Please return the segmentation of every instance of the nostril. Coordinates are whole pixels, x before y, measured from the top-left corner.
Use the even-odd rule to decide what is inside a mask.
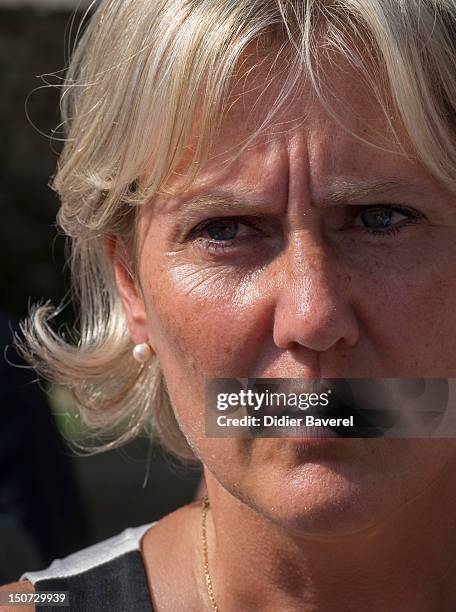
[[[289,290],[282,292],[281,299],[277,305],[275,312],[273,335],[276,346],[284,350],[291,350],[304,347],[314,351],[321,352],[327,351],[338,343],[343,342],[349,346],[353,346],[359,339],[359,328],[356,315],[351,304],[339,294],[331,293],[322,294],[315,296],[304,296],[304,300],[300,300],[299,292]]]

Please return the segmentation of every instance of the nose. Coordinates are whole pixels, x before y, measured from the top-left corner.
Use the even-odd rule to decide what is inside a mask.
[[[275,306],[273,335],[276,346],[283,349],[296,348],[300,346],[316,352],[326,352],[338,343],[351,347],[358,341],[359,329],[353,306],[350,300],[350,275],[338,264],[335,254],[325,251],[324,245],[309,244],[309,240],[296,239],[283,254],[282,262],[276,261],[279,267],[276,307]]]

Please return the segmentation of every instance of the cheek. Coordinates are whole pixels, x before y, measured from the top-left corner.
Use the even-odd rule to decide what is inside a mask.
[[[239,357],[251,346],[256,333],[257,316],[252,307],[255,292],[253,287],[243,287],[242,296],[225,279],[223,273],[206,271],[202,273],[186,273],[180,266],[179,273],[164,276],[160,285],[160,293],[149,292],[150,300],[148,313],[153,335],[157,331],[159,335],[159,351],[170,360],[186,368],[191,368],[191,375],[215,373],[220,374],[231,372],[239,361]]]
[[[263,349],[271,334],[271,311],[267,298],[259,293],[255,279],[241,278],[219,266],[202,270],[183,264],[156,271],[144,291],[147,296],[146,305],[151,337],[154,341],[170,394],[177,408],[188,405],[188,396],[193,398],[191,413],[202,413],[205,377],[242,377],[250,374],[257,365]]]
[[[454,324],[456,297],[456,276],[451,273],[456,267],[443,258],[431,263],[423,258],[423,261],[415,260],[414,265],[406,269],[398,265],[382,266],[382,274],[375,273],[375,265],[370,270],[371,274],[364,275],[363,292],[358,292],[363,331],[368,338],[373,349],[382,354],[382,361],[389,364],[390,376],[420,376],[453,377],[456,373],[456,328]]]

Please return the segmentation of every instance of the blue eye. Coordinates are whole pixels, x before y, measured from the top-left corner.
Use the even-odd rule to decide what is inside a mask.
[[[251,244],[256,240],[265,235],[251,218],[241,217],[221,217],[208,220],[201,223],[191,231],[189,238],[210,252],[220,252],[235,250],[243,245]]]
[[[390,227],[393,216],[395,212],[391,209],[385,208],[373,208],[365,211],[361,213],[361,218],[363,223],[368,229],[375,230],[379,230],[386,229]]]
[[[211,239],[218,241],[222,241],[233,240],[236,236],[238,231],[238,227],[239,223],[237,221],[230,219],[221,219],[210,223],[205,228],[207,232]]]
[[[356,226],[364,228],[369,233],[375,235],[389,235],[399,232],[405,226],[415,222],[423,216],[416,211],[398,206],[385,206],[360,207],[354,214]]]

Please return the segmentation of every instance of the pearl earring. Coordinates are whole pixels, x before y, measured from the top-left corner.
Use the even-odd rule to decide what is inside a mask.
[[[144,363],[148,361],[152,354],[152,350],[150,346],[147,342],[135,345],[132,352],[134,359],[140,363]]]

